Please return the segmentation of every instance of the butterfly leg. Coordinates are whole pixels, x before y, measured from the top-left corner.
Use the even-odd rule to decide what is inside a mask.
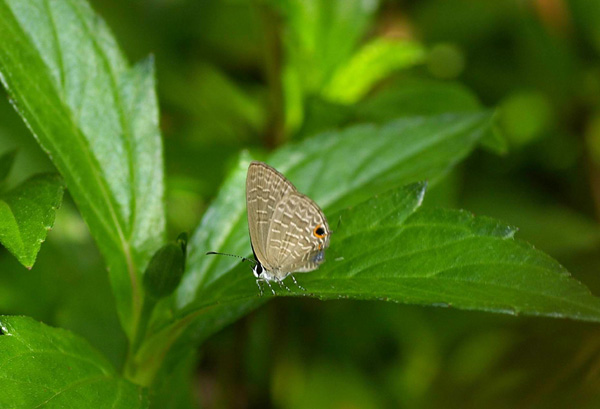
[[[269,280],[263,280],[266,282],[270,289],[273,295],[277,295],[276,294],[272,286],[271,285]]]
[[[263,290],[260,284],[261,283],[259,282],[263,280],[258,279],[257,278],[256,283],[259,289],[259,296],[262,297],[263,295]]]
[[[292,292],[291,291],[285,284],[281,279],[277,278],[276,279],[276,280],[280,286],[280,287],[285,288],[288,292]]]
[[[293,275],[289,275],[291,276],[293,281],[298,288],[304,291],[306,291],[306,289],[300,285],[298,283]]]

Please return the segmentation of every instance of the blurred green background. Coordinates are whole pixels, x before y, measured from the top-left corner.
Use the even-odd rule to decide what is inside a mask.
[[[283,13],[275,0],[92,0],[92,7],[106,20],[131,62],[153,55],[156,65],[166,163],[169,236],[194,229],[217,190],[225,173],[242,149],[264,152],[317,131],[361,121],[383,121],[401,113],[444,110],[445,92],[428,99],[398,100],[396,90],[427,83],[471,104],[469,91],[485,106],[497,109],[498,125],[508,142],[508,153],[500,156],[481,148],[431,192],[425,205],[464,208],[520,227],[519,237],[548,253],[600,296],[600,0],[503,0],[347,1],[342,8],[356,3],[372,11],[362,20],[346,12],[339,27],[324,18],[317,30],[315,49],[327,51],[310,59],[293,47],[290,32],[307,33],[300,15]],[[301,408],[600,408],[600,329],[597,325],[544,318],[519,317],[371,302],[324,302],[286,299],[274,301],[211,338],[200,350],[193,383],[195,396],[179,395],[178,407]],[[118,323],[104,266],[86,227],[68,196],[31,272],[23,268],[4,249],[0,249],[0,314],[26,315],[81,333],[119,366],[127,347]],[[425,60],[385,77],[356,104],[336,103],[320,98],[317,84],[302,83],[306,94],[295,102],[294,87],[282,77],[282,55],[303,60],[309,71],[320,61],[324,73],[334,57],[347,52],[337,42],[361,45],[373,38],[406,39],[426,46]],[[12,187],[35,172],[53,168],[5,97],[0,99],[0,148],[20,150],[8,184]]]

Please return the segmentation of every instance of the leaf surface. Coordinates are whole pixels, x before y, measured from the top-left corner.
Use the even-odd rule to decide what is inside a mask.
[[[0,241],[25,267],[29,268],[33,266],[42,243],[45,239],[48,232],[53,227],[56,211],[62,203],[64,188],[62,180],[57,174],[40,174],[29,179],[16,188],[0,196]]]
[[[120,377],[106,360],[83,339],[65,330],[49,327],[26,317],[0,316],[0,366],[2,370],[0,376],[0,408],[30,408],[41,407],[48,408],[75,409],[88,407],[114,409],[120,408],[127,409],[147,408],[148,404],[144,390]]]
[[[358,205],[333,215],[341,217],[342,222],[331,238],[331,246],[326,253],[327,261],[317,270],[306,274],[296,273],[297,280],[307,291],[299,290],[288,280],[291,293],[273,283],[273,288],[280,296],[310,296],[322,299],[338,299],[342,298],[369,299],[507,313],[561,317],[591,321],[600,321],[600,298],[594,297],[585,286],[573,279],[561,265],[547,255],[524,242],[513,239],[516,229],[486,217],[475,217],[466,211],[441,209],[419,209],[425,193],[426,183],[415,183],[374,197]],[[199,300],[200,305],[236,303],[243,299],[253,299],[258,291],[250,274],[243,275],[237,267],[233,273],[221,276]]]
[[[422,62],[425,58],[425,48],[418,43],[414,42],[394,40],[383,38],[377,38],[363,46],[355,53],[347,64],[339,67],[323,90],[323,95],[329,100],[347,104],[355,103],[365,96],[372,87],[392,73],[397,70],[410,67]]]

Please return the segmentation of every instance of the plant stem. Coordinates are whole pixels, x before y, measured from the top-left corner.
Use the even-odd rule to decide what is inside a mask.
[[[145,338],[149,322],[156,303],[157,302],[149,297],[145,297],[139,317],[138,324],[135,329],[129,348],[124,368],[124,376],[133,381],[137,376],[138,368],[135,357]]]
[[[256,6],[262,19],[264,31],[265,43],[265,67],[266,77],[269,93],[268,95],[269,111],[268,127],[266,131],[265,143],[267,147],[273,148],[284,143],[286,138],[285,131],[285,107],[282,80],[282,60],[281,31],[279,17],[276,12],[267,6],[258,3]]]

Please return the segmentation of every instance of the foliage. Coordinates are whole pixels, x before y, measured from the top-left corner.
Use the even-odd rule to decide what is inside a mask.
[[[595,184],[600,180],[597,41],[598,10],[581,0],[515,8],[507,3],[429,1],[405,7],[390,1],[302,0],[180,3],[95,1],[93,10],[86,0],[0,0],[0,79],[27,132],[6,103],[1,106],[0,142],[0,241],[22,265],[35,270],[25,272],[7,252],[0,254],[0,314],[0,330],[0,406],[192,408],[199,397],[206,407],[234,406],[237,399],[249,406],[312,407],[464,407],[465,397],[476,407],[594,406],[600,400],[597,375],[600,282],[594,274],[600,235],[593,213],[600,199]],[[301,288],[275,288],[261,297],[247,265],[234,258],[205,255],[208,250],[247,256],[251,254],[245,215],[245,175],[250,160],[262,160],[275,167],[322,207],[334,231],[324,264],[315,272],[296,275]],[[587,50],[584,58],[563,37],[570,31]],[[130,66],[117,43],[142,62]],[[30,133],[53,163],[47,163],[26,133]],[[510,39],[510,48],[496,48],[497,38]],[[319,302],[314,300],[374,300],[378,302]],[[47,243],[41,246],[56,216],[57,221]],[[427,310],[393,303],[441,307]],[[554,363],[540,357],[550,353],[559,357]],[[68,196],[58,212],[66,185]]]

